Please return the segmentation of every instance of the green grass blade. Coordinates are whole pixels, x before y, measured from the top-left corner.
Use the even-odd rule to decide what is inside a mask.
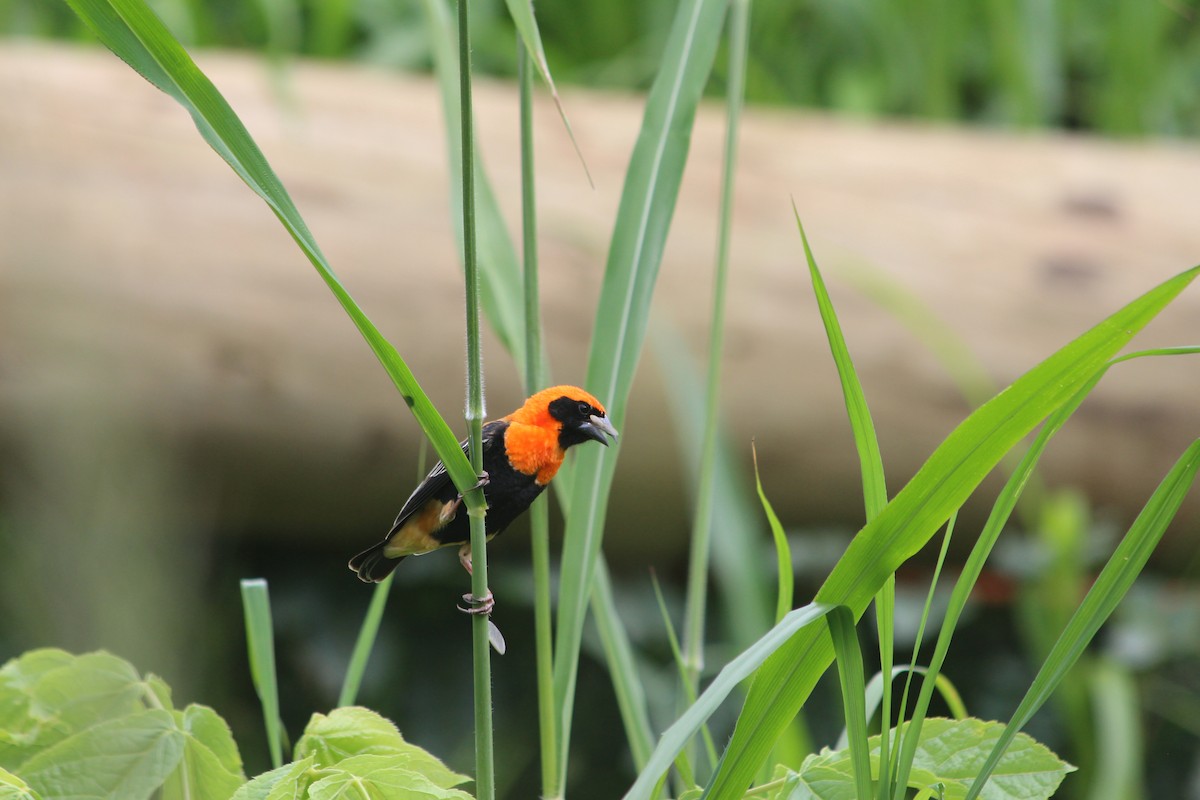
[[[1062,427],[1112,365],[1133,357],[1171,355],[1196,352],[1196,348],[1166,348],[1152,351],[1141,351],[1113,359],[1101,367],[1066,405],[1057,410],[1047,421],[1012,473],[997,499],[986,523],[959,575],[946,610],[936,646],[927,671],[928,676],[939,677],[958,621],[987,559],[1026,487],[1032,478],[1038,462],[1050,440]],[[902,800],[902,788],[907,784],[908,772],[934,688],[927,680],[922,686],[898,761],[898,773],[895,794],[896,800]]]
[[[461,211],[462,215],[467,355],[466,417],[471,469],[476,476],[484,476],[482,428],[485,413],[479,307],[480,281],[476,231],[475,152],[469,0],[457,0],[459,77]],[[492,710],[491,645],[493,628],[501,643],[498,649],[503,652],[503,641],[488,615],[476,614],[471,617],[475,759],[475,787],[477,800],[494,800],[496,794]],[[480,599],[491,596],[488,580],[486,517],[487,506],[482,490],[477,487],[462,491],[468,506],[470,552],[472,557],[471,596]]]
[[[760,504],[755,501],[740,464],[718,419],[716,473],[713,489],[714,530],[721,531],[712,541],[713,557],[711,563],[712,575],[718,587],[727,640],[737,650],[747,647],[772,626],[770,589],[761,572],[760,545],[766,533],[761,521]],[[677,330],[660,321],[654,326],[651,341],[656,361],[674,392],[671,417],[680,447],[681,462],[691,470],[686,477],[690,485],[699,485],[697,466],[700,462],[705,416],[704,390],[693,357]],[[790,596],[785,613],[791,606]]]
[[[283,735],[279,709],[279,697],[276,673],[271,610],[267,582],[263,579],[247,579],[241,581],[241,591],[246,630],[251,677],[262,706],[270,756],[273,768],[279,768],[283,762],[282,744]]]
[[[649,760],[630,789],[624,796],[625,800],[648,800],[660,778],[671,766],[676,756],[706,721],[737,686],[756,671],[770,655],[799,631],[811,628],[822,635],[827,627],[819,623],[834,607],[817,603],[812,603],[787,614],[783,620],[725,666],[691,706],[663,733]]]
[[[792,607],[794,600],[794,576],[789,544],[784,529],[763,489],[758,466],[756,449],[752,447],[752,455],[758,496],[769,524],[775,543],[778,574],[777,583],[777,596],[775,624],[779,623],[783,617]]]
[[[803,246],[819,310],[833,358],[837,369],[860,463],[867,521],[876,518],[887,504],[887,493],[882,459],[872,418],[835,310],[814,257],[798,214],[793,203],[793,210]]]
[[[483,309],[501,343],[513,357],[520,375],[527,373],[524,343],[524,314],[523,279],[515,248],[480,157],[476,151],[471,162],[476,176],[474,198]],[[445,0],[422,0],[429,26],[429,38],[445,116],[452,185],[452,213],[460,254],[465,260],[465,244],[462,220],[462,162],[459,58],[454,24]]]
[[[961,696],[951,680],[943,674],[939,674],[934,682],[936,689],[946,703],[953,719],[965,719],[968,713]],[[870,720],[879,709],[883,697],[884,673],[876,673],[866,685],[864,693],[866,718]],[[894,666],[890,674],[892,682],[901,675],[910,676],[914,674],[923,676],[929,673],[925,668],[909,664]],[[834,747],[835,750],[845,749],[849,744],[848,730],[844,729]]]
[[[652,573],[652,582],[657,602],[672,655],[683,688],[686,705],[690,706],[696,702],[696,691],[689,683],[688,669],[673,625],[656,575]],[[701,728],[709,761],[710,770],[716,767],[717,755],[710,731],[705,723]],[[681,769],[680,772],[684,782],[690,786],[696,785],[696,781]],[[638,764],[639,769],[644,766],[645,760]],[[686,750],[680,757],[686,756]]]
[[[643,343],[651,299],[686,160],[695,112],[714,60],[727,0],[685,0],[679,7],[628,168],[610,247],[589,357],[586,387],[608,405],[615,427],[622,428],[626,402]],[[560,710],[561,764],[566,765],[583,624],[598,556],[605,515],[605,507],[620,446],[606,448],[593,448],[579,454],[572,478],[571,514],[565,536],[556,646],[555,697]]]
[[[476,483],[468,462],[459,446],[457,437],[440,416],[395,348],[382,336],[339,281],[280,181],[232,108],[142,0],[68,0],[73,10],[111,50],[158,88],[173,97],[189,112],[202,136],[252,190],[267,203],[318,272],[381,362],[459,487],[466,488]]]
[[[842,605],[833,609],[827,618],[836,658],[846,720],[847,735],[856,789],[856,796],[863,800],[872,796],[872,784],[865,704],[865,681],[861,652],[855,627],[855,616],[851,610]]]
[[[1056,352],[973,413],[951,433],[889,505],[856,536],[816,597],[819,602],[848,606],[859,615],[898,566],[915,554],[972,492],[1000,459],[1041,421],[1073,398],[1082,386],[1166,305],[1194,280],[1200,268],[1193,268],[1155,287]],[[749,785],[780,732],[801,706],[832,657],[831,647],[812,631],[804,630],[769,659],[758,674],[707,796],[715,798],[735,798]]]
[[[705,402],[705,421],[703,430],[696,507],[691,536],[683,634],[684,657],[687,670],[685,677],[691,695],[696,692],[704,665],[704,645],[716,487],[717,478],[719,394],[725,327],[725,313],[738,138],[744,90],[749,21],[749,0],[735,0],[730,6],[728,83],[726,89],[726,133],[723,152],[721,193],[717,220],[718,238],[715,262]]]
[[[558,786],[558,751],[557,719],[554,705],[551,564],[548,497],[543,495],[535,500],[530,509],[531,555],[534,586],[535,648],[539,723],[539,743],[543,797],[551,797]],[[542,331],[540,311],[533,128],[533,87],[531,59],[524,45],[518,44],[517,50],[520,120],[522,193],[522,250],[525,322],[524,335],[525,368],[524,381],[527,395],[533,395],[542,385]]]
[[[923,725],[935,688],[930,679],[940,675],[957,624],[989,555],[1012,514],[1024,490],[1033,476],[1037,465],[1048,444],[1079,406],[1102,377],[1105,367],[1101,367],[1097,374],[1081,387],[1074,398],[1051,415],[1021,459],[998,496],[986,522],[954,586],[931,659],[897,758],[897,774],[894,791],[895,800],[902,800]]]
[[[688,682],[688,672],[674,627],[671,620],[656,574],[652,572],[651,576],[653,588],[671,653],[683,691],[685,703],[689,706],[695,702],[696,697]],[[678,754],[675,763],[681,783],[690,788],[698,783],[691,765],[689,753],[690,748],[686,748]],[[713,767],[715,765],[716,757],[715,748],[710,752]],[[645,765],[645,758],[638,763],[639,770]],[[703,730],[707,731],[706,725]]]
[[[390,575],[374,587],[372,598],[352,652],[351,659],[339,695],[338,706],[342,707],[354,705],[378,632],[394,575]]]
[[[835,310],[812,252],[798,213],[793,202],[793,210],[803,246],[818,307],[841,384],[843,396],[860,462],[866,522],[873,520],[888,503],[883,463],[873,422],[861,383],[858,377]],[[875,598],[881,673],[890,674],[894,661],[894,632],[895,578],[889,575]],[[880,775],[879,798],[883,800],[888,794],[891,720],[891,681],[884,683],[881,714]]]
[[[543,46],[534,11],[532,0],[506,0],[508,10],[526,53],[550,91],[566,131],[585,171],[589,184],[592,184],[592,179],[578,144],[553,80]]]
[[[592,608],[624,727],[633,760],[639,769],[647,760],[653,745],[653,731],[649,719],[643,683],[637,671],[629,638],[616,611],[606,563],[602,559],[597,563],[592,594]],[[560,763],[559,769],[565,768],[565,761]]]
[[[965,800],[977,798],[996,765],[1015,736],[1051,695],[1139,575],[1189,491],[1200,466],[1200,439],[1188,447],[1157,488],[1103,569],[1047,658],[966,795]]]
[[[1097,749],[1095,774],[1087,800],[1140,800],[1143,796],[1143,759],[1144,747],[1142,703],[1140,698],[1137,677],[1130,668],[1109,658],[1097,658],[1089,671],[1088,689],[1091,695]]]

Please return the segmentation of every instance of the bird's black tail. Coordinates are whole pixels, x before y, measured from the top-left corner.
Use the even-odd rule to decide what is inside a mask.
[[[369,583],[378,583],[388,576],[405,556],[390,558],[384,554],[384,549],[389,541],[385,540],[354,556],[349,562],[349,568],[356,573],[360,580]]]

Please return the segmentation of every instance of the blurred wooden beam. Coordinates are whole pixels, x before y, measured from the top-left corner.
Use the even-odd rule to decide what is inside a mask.
[[[418,431],[371,354],[272,215],[204,144],[184,112],[105,51],[8,41],[0,49],[0,462],[10,469],[4,492],[57,490],[17,478],[15,466],[71,421],[84,427],[134,423],[202,487],[213,526],[353,540],[385,526],[410,488]],[[1188,143],[1118,143],[1080,137],[863,122],[780,110],[750,110],[744,122],[735,222],[724,405],[733,444],[744,457],[755,437],[767,488],[787,522],[856,524],[862,515],[857,464],[792,218],[793,198],[829,280],[875,416],[894,489],[968,411],[949,378],[906,328],[838,276],[872,271],[918,295],[1003,384],[1155,282],[1200,261],[1194,187],[1200,184],[1200,148]],[[453,240],[440,103],[433,80],[358,67],[298,62],[280,76],[247,56],[204,53],[199,61],[242,117],[291,192],[336,270],[448,415],[461,408],[463,345],[459,269]],[[554,109],[542,101],[537,113],[545,323],[557,380],[580,382],[611,225],[642,106],[639,98],[567,89],[564,101],[597,186],[591,191]],[[1122,519],[1129,519],[1199,428],[1200,372],[1192,361],[1164,359],[1116,369],[1046,458],[1049,482],[1079,487]],[[670,409],[680,401],[648,352],[629,406],[609,546],[640,561],[681,551],[688,515]],[[698,353],[706,337],[722,127],[719,107],[702,109],[656,299],[657,326],[674,326]],[[516,220],[518,170],[513,87],[481,82],[475,94],[485,159],[510,220]],[[1200,290],[1192,289],[1146,333],[1146,345],[1196,342]],[[494,416],[507,412],[521,396],[510,361],[493,341],[487,344],[489,402]]]

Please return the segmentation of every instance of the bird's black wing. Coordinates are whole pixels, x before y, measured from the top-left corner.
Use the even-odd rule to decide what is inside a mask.
[[[458,494],[443,462],[439,460],[406,501],[398,515],[388,535],[389,537],[403,526],[409,517],[424,507],[430,499],[445,494],[447,502]],[[503,420],[495,420],[484,425],[482,431],[482,442],[485,453],[489,450],[498,433],[502,434],[508,423]],[[461,440],[460,445],[465,455],[469,456],[467,440]]]

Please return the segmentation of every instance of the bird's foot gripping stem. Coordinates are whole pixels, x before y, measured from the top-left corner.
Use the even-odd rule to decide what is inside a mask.
[[[480,598],[470,593],[462,595],[462,599],[466,603],[466,607],[459,605],[458,609],[464,613],[472,615],[477,615],[490,616],[495,606],[495,601],[492,593],[489,589],[484,596]]]
[[[474,616],[483,616],[487,618],[489,644],[500,655],[504,655],[506,651],[506,642],[499,629],[489,617],[496,603],[490,589],[481,599],[470,593],[461,596],[466,606],[459,605],[457,609],[464,613]]]

